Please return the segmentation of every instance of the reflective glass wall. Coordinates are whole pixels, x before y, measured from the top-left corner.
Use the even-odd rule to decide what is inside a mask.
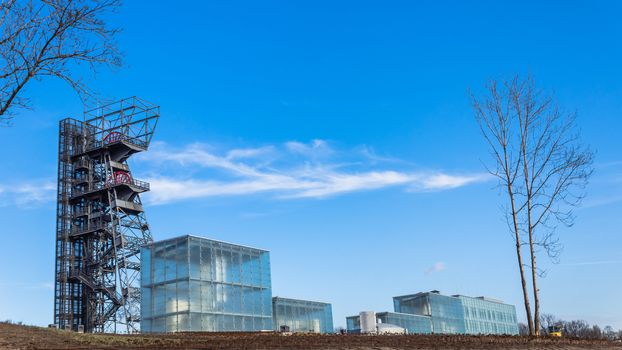
[[[378,313],[377,312],[376,317],[383,323],[389,324],[396,325],[403,328],[407,330],[409,334],[423,334],[432,333],[432,322],[430,317],[426,316],[414,315],[410,314],[386,312]]]
[[[255,331],[272,329],[272,312],[269,252],[262,250],[191,236],[184,236],[178,238],[157,242],[143,248],[141,252],[141,332],[205,331]]]
[[[464,296],[459,296],[463,304],[467,334],[501,334],[518,335],[518,327],[515,307],[501,302],[488,299],[481,297],[475,298]]]
[[[420,293],[406,296],[394,297],[394,304],[395,312],[404,313],[409,313],[427,316],[431,316],[434,333],[455,334],[461,334],[466,333],[464,318],[464,314],[461,301],[457,298],[443,295],[434,292],[428,293]]]
[[[275,297],[272,301],[273,303],[273,322],[275,330],[279,330],[281,326],[288,326],[291,332],[333,333],[333,329],[332,308],[331,304],[311,301]]]
[[[476,298],[458,295],[450,296],[442,295],[436,291],[424,293],[394,297],[394,307],[396,312],[409,313],[420,315],[431,316],[434,333],[496,334],[508,334],[513,335],[518,334],[518,328],[515,307],[492,299],[481,297]]]
[[[432,322],[430,317],[411,314],[387,312],[376,313],[376,317],[381,323],[395,325],[403,328],[407,330],[409,334],[425,334],[432,333]],[[360,316],[351,316],[346,318],[346,325],[348,333],[360,333]]]
[[[350,317],[346,317],[346,328],[349,334],[350,333],[359,333],[361,328],[360,323],[360,316],[348,316]]]

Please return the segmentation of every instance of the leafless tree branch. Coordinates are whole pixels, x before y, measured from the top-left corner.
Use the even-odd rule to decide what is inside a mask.
[[[495,167],[493,173],[499,180],[499,185],[505,187],[509,204],[505,216],[515,241],[529,330],[532,335],[539,335],[540,328],[538,276],[543,278],[545,271],[539,269],[536,262],[538,253],[543,252],[554,261],[558,260],[562,247],[556,229],[559,224],[571,227],[575,218],[573,210],[585,196],[585,188],[592,173],[593,151],[581,144],[576,125],[576,114],[562,112],[552,96],[537,88],[531,76],[524,78],[517,76],[512,79],[500,82],[492,81],[487,85],[485,95],[479,98],[471,94],[476,118],[485,140],[490,148]],[[532,293],[534,298],[534,313],[532,318],[524,271],[525,266],[531,270]],[[523,264],[522,247],[528,248],[530,264]]]
[[[120,29],[109,27],[104,19],[106,15],[115,11],[120,5],[120,0],[4,0],[0,3],[0,124],[5,124],[13,118],[17,108],[30,108],[29,100],[22,95],[24,88],[30,81],[50,77],[58,78],[67,83],[83,100],[94,95],[78,72],[80,64],[85,64],[90,71],[94,72],[101,66],[121,66],[121,55],[117,48],[115,38]]]

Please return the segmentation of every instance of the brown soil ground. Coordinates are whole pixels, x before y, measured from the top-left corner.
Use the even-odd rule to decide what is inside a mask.
[[[397,335],[365,336],[361,335],[314,335],[310,334],[284,335],[269,333],[188,333],[141,335],[106,335],[84,334],[44,328],[4,324],[0,324],[0,349],[174,349],[261,349],[265,350],[280,349],[345,349],[376,350],[405,349],[509,349],[513,350],[534,349],[566,349],[570,350],[587,349],[611,349],[622,350],[622,344],[604,341],[593,341],[572,339],[538,338],[499,336]]]

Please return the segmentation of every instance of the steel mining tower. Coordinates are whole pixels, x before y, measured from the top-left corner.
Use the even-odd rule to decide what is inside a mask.
[[[149,184],[134,178],[127,163],[129,156],[148,149],[159,115],[159,107],[133,97],[85,112],[84,121],[68,118],[60,121],[55,281],[55,300],[54,323],[63,329],[77,329],[83,327],[85,332],[135,332],[139,330],[140,314],[140,246],[151,242],[152,238],[139,195],[149,190]]]

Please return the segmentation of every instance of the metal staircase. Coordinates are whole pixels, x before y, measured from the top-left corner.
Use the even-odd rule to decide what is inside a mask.
[[[151,242],[152,238],[139,194],[149,191],[149,184],[134,178],[127,163],[128,158],[137,153],[147,150],[159,117],[159,108],[133,96],[86,112],[84,121],[68,118],[60,121],[55,292],[55,304],[54,323],[64,330],[67,324],[76,331],[81,324],[86,332],[123,332],[130,333],[139,331],[140,313],[140,247]]]

